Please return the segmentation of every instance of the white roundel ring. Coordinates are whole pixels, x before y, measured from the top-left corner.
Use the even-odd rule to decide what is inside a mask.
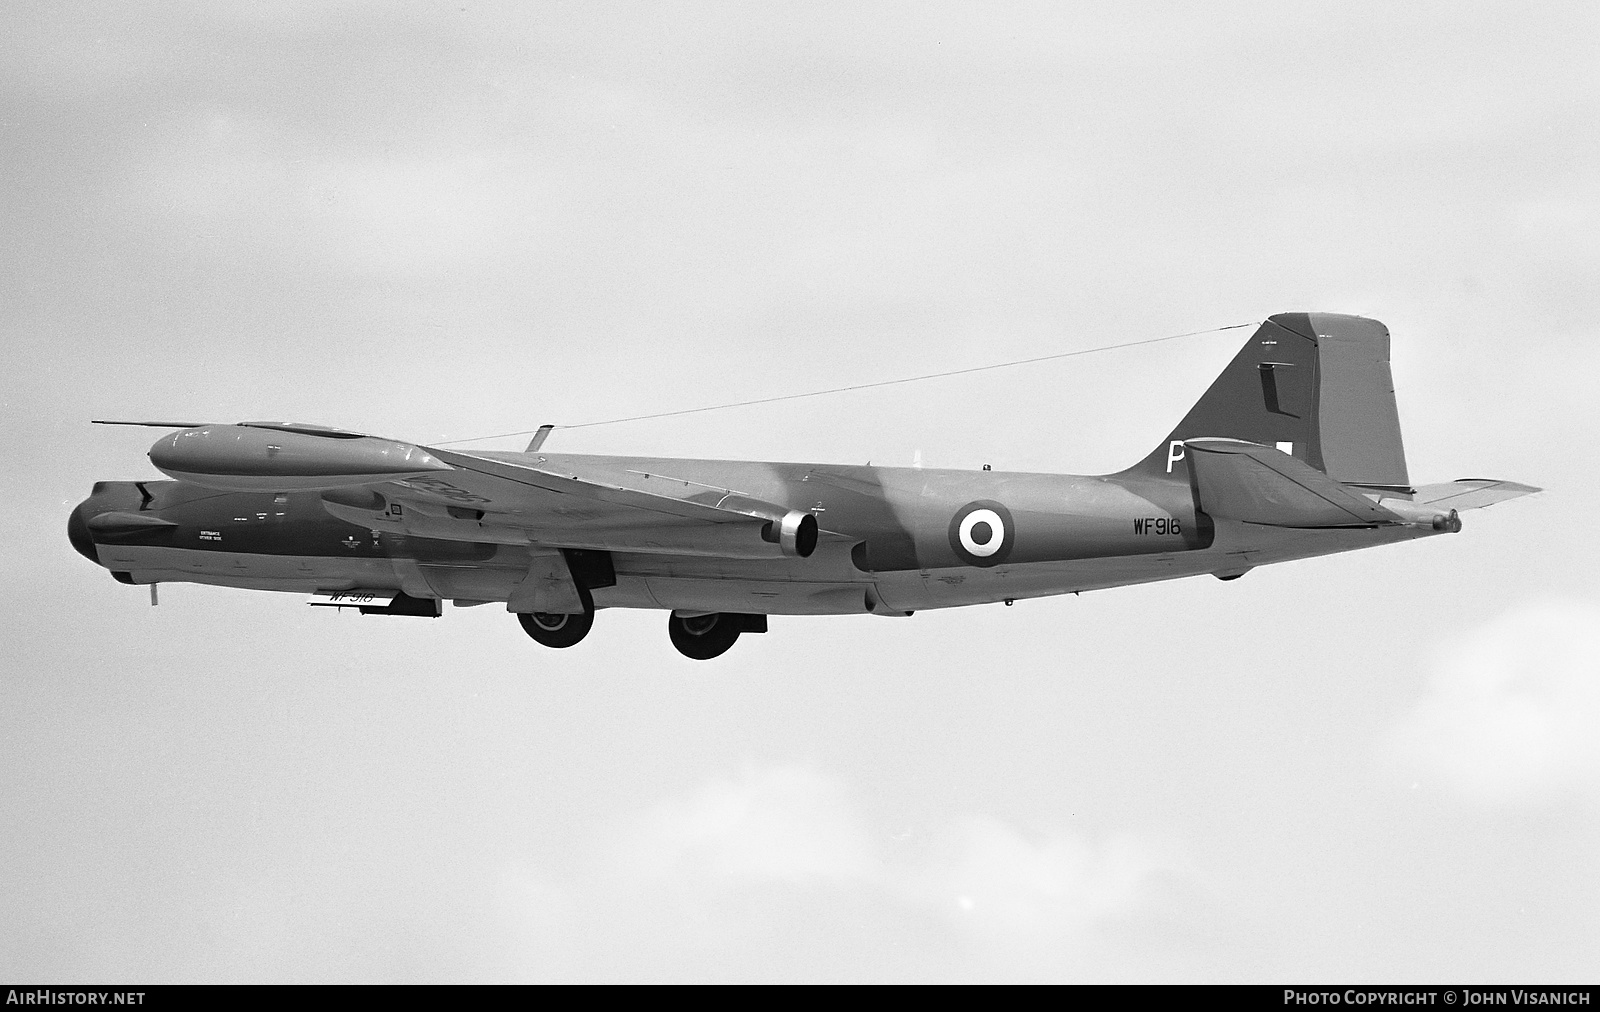
[[[987,568],[1004,564],[1011,555],[1017,537],[1016,524],[1010,511],[1003,503],[993,500],[977,500],[968,503],[955,511],[948,526],[948,539],[952,552],[959,561],[971,566]]]
[[[1004,520],[993,509],[979,508],[966,514],[959,524],[958,535],[962,548],[978,558],[987,558],[997,553],[1005,542],[1006,528]]]

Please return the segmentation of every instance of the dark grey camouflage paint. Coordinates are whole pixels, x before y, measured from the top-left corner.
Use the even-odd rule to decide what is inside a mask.
[[[1285,530],[1208,516],[1199,509],[1181,441],[1201,437],[1231,438],[1281,449],[1329,476],[1409,495],[1388,362],[1389,333],[1375,321],[1329,314],[1283,314],[1264,323],[1167,439],[1136,465],[1115,475],[1088,476],[663,458],[452,451],[298,427],[207,426],[162,437],[151,460],[190,481],[102,482],[71,514],[68,537],[81,553],[135,583],[178,580],[278,590],[398,589],[413,597],[533,602],[532,575],[568,572],[551,558],[565,550],[604,552],[615,569],[611,586],[592,588],[594,605],[750,613],[890,613],[1063,593],[1206,573],[1229,577],[1263,564],[1437,534],[1424,523],[1359,530]],[[814,514],[823,533],[814,556],[790,558],[761,536],[785,510]]]

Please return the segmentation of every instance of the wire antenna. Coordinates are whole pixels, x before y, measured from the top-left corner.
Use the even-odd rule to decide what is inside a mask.
[[[444,441],[437,441],[431,444],[441,446],[526,435],[553,429],[576,429],[674,417],[887,387],[1034,364],[1224,332],[1260,325],[1258,320],[1245,323],[1100,346],[1017,360],[920,375],[783,395],[564,425],[546,425],[538,428]]]

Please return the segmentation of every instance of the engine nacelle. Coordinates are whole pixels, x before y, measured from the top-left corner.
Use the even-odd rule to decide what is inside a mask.
[[[763,540],[778,544],[784,555],[799,558],[808,558],[814,551],[818,542],[819,529],[815,516],[808,512],[792,510],[776,521],[768,521],[762,531]]]

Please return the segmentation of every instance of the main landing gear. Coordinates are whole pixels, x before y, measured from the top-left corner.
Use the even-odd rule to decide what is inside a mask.
[[[668,625],[669,637],[679,652],[692,659],[705,660],[716,657],[727,651],[743,632],[764,633],[768,630],[766,616],[757,614],[713,613],[682,616],[675,612],[669,616]]]
[[[719,613],[693,613],[684,615],[674,612],[668,617],[669,638],[680,653],[694,660],[707,660],[724,654],[743,633],[767,633],[767,617],[759,614]],[[519,622],[530,637],[544,646],[555,648],[571,647],[584,639],[593,626],[595,609],[589,590],[580,587],[579,594],[584,610],[580,613],[518,613]]]
[[[573,646],[582,640],[592,628],[595,611],[591,593],[580,585],[577,590],[584,610],[579,614],[541,613],[522,613],[517,616],[526,633],[537,642],[547,647],[562,648]]]

